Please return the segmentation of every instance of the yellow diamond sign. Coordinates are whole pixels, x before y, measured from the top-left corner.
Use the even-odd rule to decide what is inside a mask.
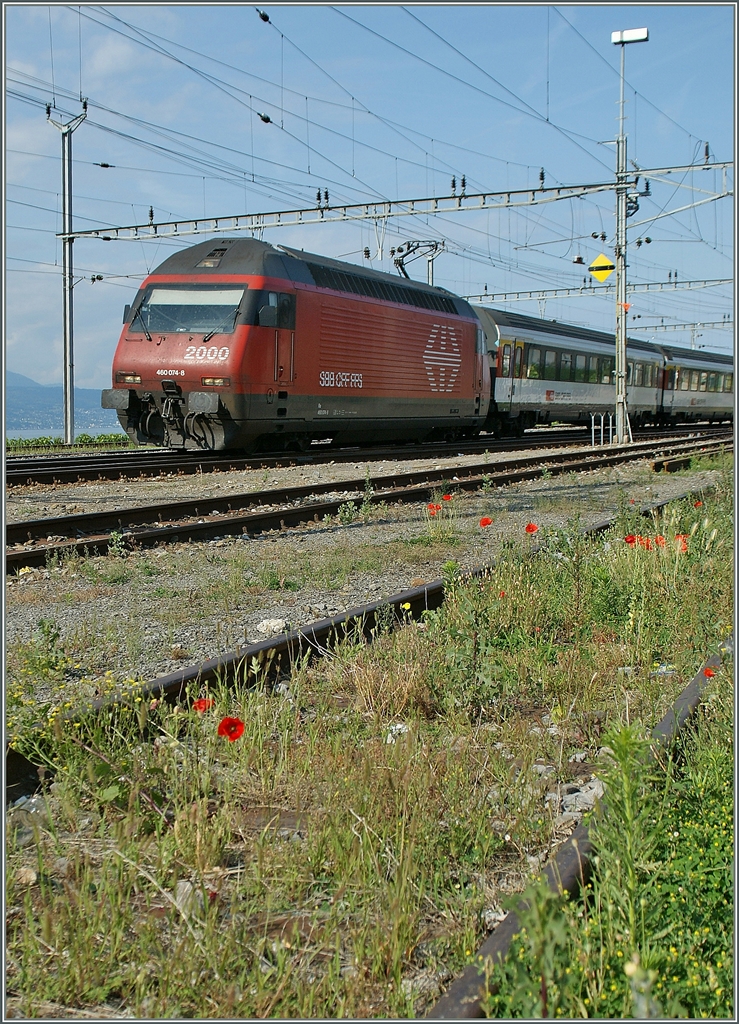
[[[595,278],[601,282],[605,281],[615,268],[615,266],[610,258],[602,253],[591,263],[588,270]]]

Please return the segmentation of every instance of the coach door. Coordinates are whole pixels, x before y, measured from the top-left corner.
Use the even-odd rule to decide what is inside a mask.
[[[521,383],[523,378],[524,368],[524,342],[515,339],[511,371],[512,376],[511,387],[511,403],[510,410],[514,415],[520,411],[522,398],[521,393]]]
[[[499,344],[498,355],[497,378],[495,392],[496,403],[500,412],[510,412],[511,398],[513,359],[513,351],[514,343],[510,340],[505,340],[501,338]]]

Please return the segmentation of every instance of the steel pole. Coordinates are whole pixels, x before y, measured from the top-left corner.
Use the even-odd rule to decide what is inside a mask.
[[[51,119],[51,107],[47,104],[47,120],[60,130],[62,139],[62,202],[63,236],[63,391],[64,415],[64,443],[70,445],[74,443],[74,372],[73,349],[73,250],[72,223],[72,133],[87,116],[87,101],[83,100],[83,113],[66,124]]]
[[[624,129],[624,79],[625,45],[621,42],[619,132],[616,149],[617,163],[616,171],[617,183],[615,267],[616,266],[616,442],[622,444],[628,440],[627,422],[626,385],[627,364],[626,357],[626,343],[627,311],[626,307],[627,287],[626,274],[627,270],[626,255],[627,244],[626,231],[628,186],[626,179],[627,150]]]
[[[62,131],[62,197],[63,229],[65,236],[63,240],[63,390],[64,412],[64,443],[70,445],[74,443],[74,374],[73,351],[73,239],[70,235],[72,231],[72,133],[67,125]]]

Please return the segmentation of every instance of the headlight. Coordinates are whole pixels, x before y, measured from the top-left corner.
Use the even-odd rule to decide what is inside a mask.
[[[116,375],[116,383],[129,384],[141,384],[141,376],[135,373],[117,372]]]
[[[201,384],[204,386],[225,387],[230,386],[230,377],[201,377]]]

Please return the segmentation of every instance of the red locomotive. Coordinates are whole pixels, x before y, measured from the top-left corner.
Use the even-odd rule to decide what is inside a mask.
[[[473,436],[482,430],[491,404],[491,382],[485,336],[475,312],[465,301],[446,290],[250,238],[224,239],[198,244],[175,253],[145,279],[132,305],[127,308],[113,364],[113,387],[103,392],[102,406],[116,409],[122,426],[137,443],[207,449],[308,446],[312,440],[331,438],[341,443]]]

